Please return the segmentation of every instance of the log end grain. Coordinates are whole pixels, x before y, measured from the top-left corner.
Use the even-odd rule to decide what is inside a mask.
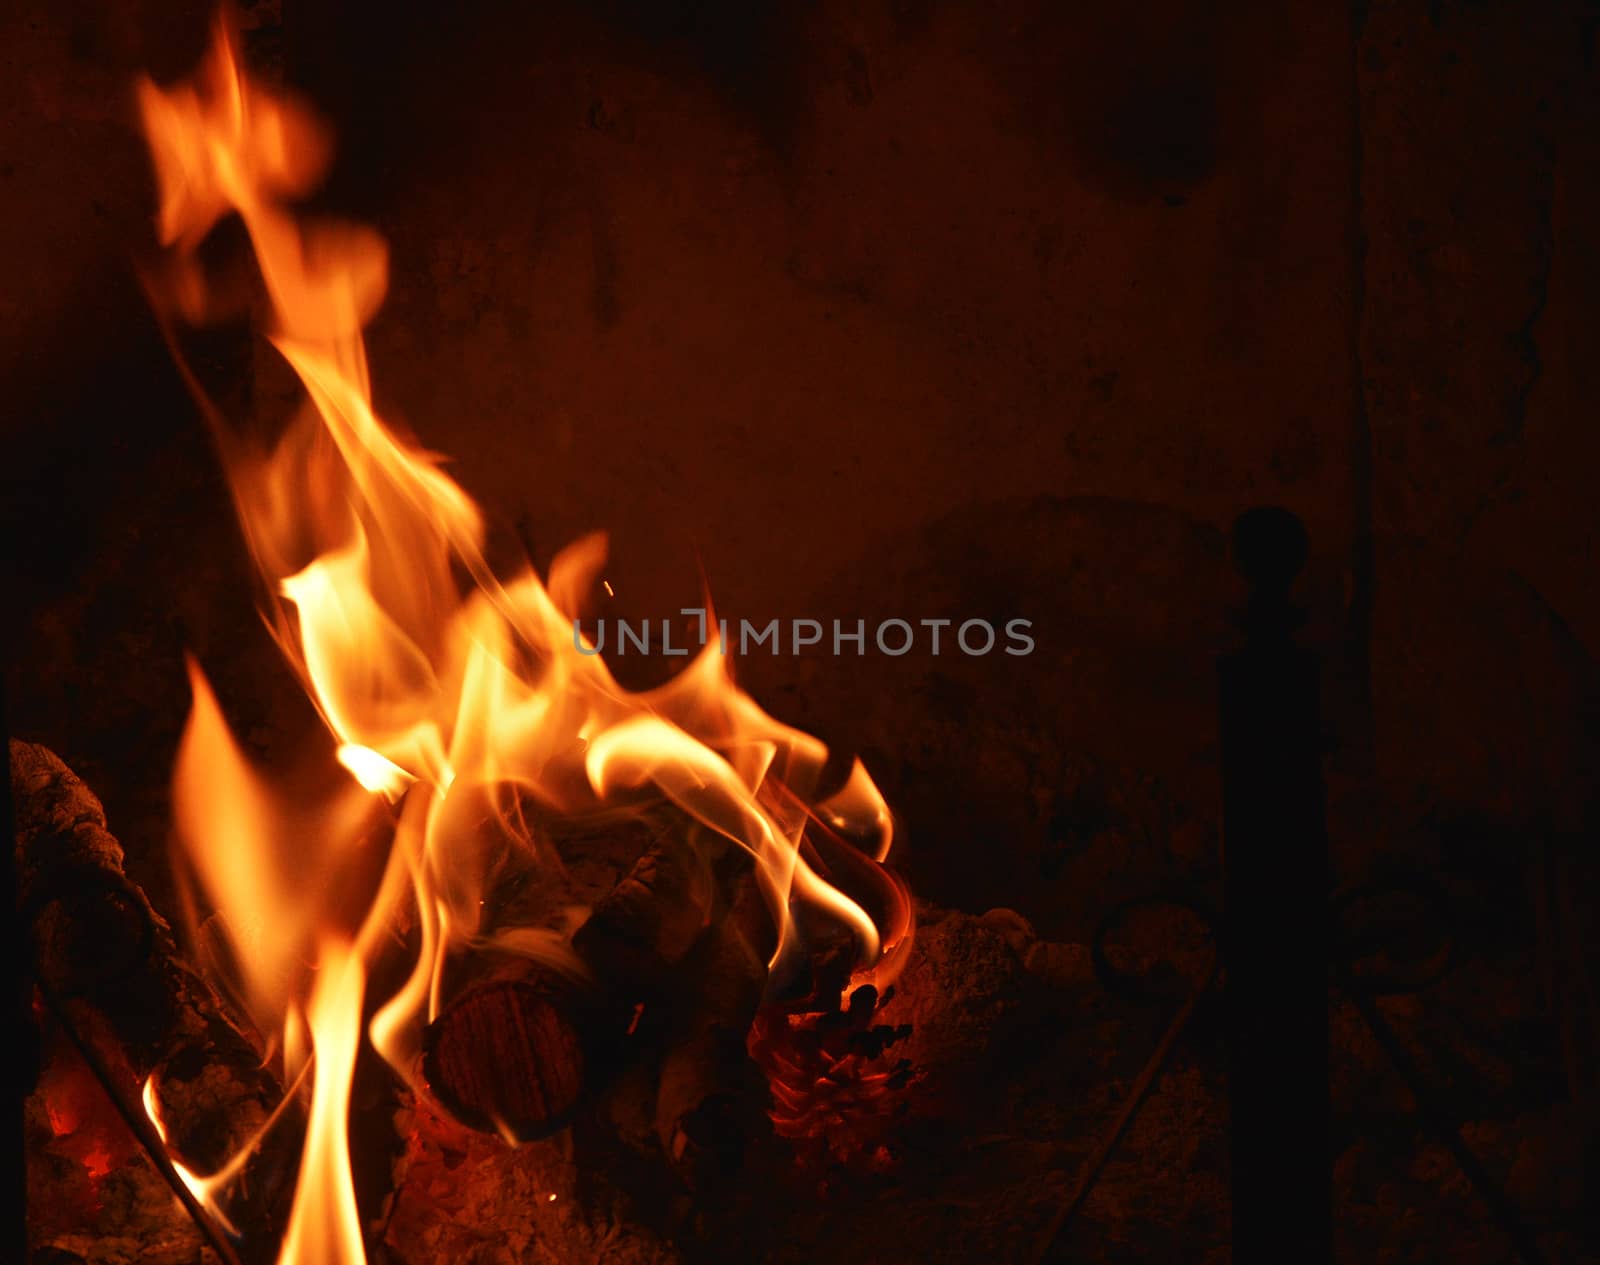
[[[583,1040],[568,991],[535,977],[495,980],[481,984],[460,995],[428,1029],[422,1072],[432,1093],[453,1116],[473,1128],[507,1134],[521,1142],[553,1134],[571,1121],[582,1091],[584,1075]]]

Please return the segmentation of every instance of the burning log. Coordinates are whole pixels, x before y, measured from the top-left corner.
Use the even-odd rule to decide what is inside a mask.
[[[463,1123],[529,1140],[550,1134],[569,1123],[587,1080],[604,1071],[628,1033],[635,1010],[691,948],[705,924],[705,886],[697,856],[675,828],[635,818],[566,837],[566,850],[585,847],[627,851],[637,858],[625,877],[599,901],[572,939],[570,960],[536,950],[519,955],[510,936],[468,955],[456,973],[467,982],[445,1006],[426,1034],[423,1073],[436,1098]],[[498,902],[494,922],[511,931],[530,925],[546,898],[525,881]]]
[[[637,996],[618,998],[631,1005],[643,1000],[671,968],[684,959],[706,926],[713,886],[707,867],[682,834],[682,822],[658,824],[637,820],[614,829],[612,839],[639,850],[632,868],[610,893],[597,902],[587,922],[574,934],[573,947],[597,978],[613,982],[611,987]]]
[[[63,762],[43,746],[11,741],[9,748],[22,914],[31,929],[38,978],[76,1028],[116,1042],[120,1058],[138,1082],[152,1084],[168,1151],[194,1173],[214,1173],[239,1151],[254,1146],[282,1092],[244,1031],[232,1020],[219,997],[180,955],[172,930],[123,870],[124,851],[109,831],[101,802]],[[293,1181],[271,1159],[260,1155],[248,1167],[229,1212],[240,1229],[272,1226]]]
[[[576,988],[543,963],[505,964],[501,976],[468,989],[445,1009],[427,1031],[423,1069],[429,1088],[461,1123],[483,1130],[505,1132],[520,1140],[534,1139],[559,1130],[571,1120],[583,1087],[585,1066],[583,1033],[579,1013],[584,1007]]]
[[[12,798],[15,804],[15,848],[21,916],[33,935],[36,969],[47,984],[66,997],[101,992],[139,969],[152,951],[154,926],[146,903],[124,876],[122,847],[108,832],[102,806],[85,784],[45,747],[13,741],[9,745]]]
[[[768,962],[774,946],[773,928],[751,875],[739,879],[732,909],[703,936],[683,977],[688,985],[675,1013],[682,1017],[669,1033],[656,1100],[655,1126],[661,1145],[679,1174],[696,1185],[731,1172],[741,1160],[746,1142],[764,1125],[765,1084],[745,1048],[768,980]]]
[[[617,885],[598,901],[570,943],[581,978],[545,959],[480,959],[466,969],[483,974],[447,1004],[427,1034],[423,1073],[436,1097],[462,1122],[531,1140],[568,1123],[583,1092],[604,1083],[616,1071],[640,1027],[655,1029],[660,1062],[652,1129],[679,1174],[694,1183],[733,1166],[752,1132],[765,1125],[763,1080],[746,1053],[746,1040],[763,995],[776,933],[742,853],[709,858],[689,843],[685,822],[635,819],[566,840],[567,845],[629,850],[638,858]],[[501,922],[521,903],[514,898],[502,904]],[[640,1023],[648,1011],[663,1017]]]

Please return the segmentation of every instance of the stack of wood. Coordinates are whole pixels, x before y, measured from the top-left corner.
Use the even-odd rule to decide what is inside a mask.
[[[750,1134],[765,1117],[744,1044],[764,992],[775,934],[749,866],[735,849],[694,837],[695,826],[664,809],[560,833],[563,855],[599,852],[635,858],[621,879],[598,899],[570,940],[575,962],[561,963],[489,947],[457,963],[451,997],[425,1036],[424,1076],[439,1102],[463,1124],[525,1140],[547,1136],[571,1123],[583,1102],[594,1102],[619,1081],[635,1077],[642,1062],[654,1076],[653,1129],[662,1151],[685,1179],[735,1165]],[[493,901],[498,924],[512,929],[528,916],[514,882]]]

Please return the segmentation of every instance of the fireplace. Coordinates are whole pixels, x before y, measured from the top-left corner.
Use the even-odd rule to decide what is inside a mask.
[[[25,1074],[17,1081],[28,1197],[11,1222],[29,1262],[373,1262],[1592,1259],[1592,970],[1593,669],[1579,344],[1591,280],[1577,230],[1593,177],[1579,161],[1593,91],[1579,18],[1292,5],[1244,18],[1170,2],[1141,18],[1040,6],[627,4],[413,11],[284,4],[36,14],[13,24],[24,60],[15,292],[40,296],[15,346],[8,683]],[[1482,172],[1456,173],[1454,124],[1482,138]]]

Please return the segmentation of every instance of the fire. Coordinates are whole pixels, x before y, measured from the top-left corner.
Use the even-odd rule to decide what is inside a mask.
[[[172,1159],[173,1168],[185,1185],[201,1204],[229,1234],[237,1235],[237,1231],[218,1203],[219,1195],[236,1171],[238,1164],[238,1158],[219,1173],[208,1177],[198,1176],[180,1161]],[[155,1077],[153,1075],[145,1079],[141,1097],[143,1107],[163,1143],[168,1141],[167,1131],[157,1097]]]
[[[316,1060],[310,1118],[290,1222],[279,1259],[286,1262],[350,1262],[364,1260],[363,1236],[357,1209],[346,1139],[346,1123],[351,1083],[359,1047],[364,979],[361,959],[349,943],[331,941],[324,945],[324,956],[311,997],[308,1016]]]
[[[910,941],[909,907],[899,886],[880,875],[860,901],[823,875],[882,862],[891,844],[889,809],[859,763],[841,792],[821,803],[815,798],[827,751],[820,742],[771,718],[734,685],[714,639],[667,685],[638,694],[621,688],[592,646],[574,645],[575,619],[598,582],[606,545],[598,535],[575,543],[554,560],[546,585],[529,565],[503,578],[485,560],[485,518],[435,455],[400,437],[375,413],[362,332],[386,291],[387,247],[370,229],[306,220],[291,208],[321,180],[333,151],[326,131],[305,107],[262,86],[245,71],[226,22],[195,77],[169,88],[141,81],[137,96],[159,183],[158,230],[170,269],[154,286],[164,310],[196,323],[221,309],[197,256],[201,244],[224,217],[236,217],[248,235],[264,286],[270,341],[304,386],[304,404],[270,445],[213,415],[216,436],[243,529],[263,581],[267,623],[325,721],[346,780],[309,802],[278,791],[242,754],[198,665],[189,665],[195,702],[174,771],[176,834],[184,867],[227,931],[239,978],[233,982],[262,1032],[276,1035],[287,1078],[310,1068],[309,1120],[296,1200],[279,1265],[345,1265],[365,1259],[347,1144],[350,1085],[363,1038],[403,1077],[414,1083],[421,1029],[439,1010],[443,964],[480,935],[486,884],[505,851],[541,846],[504,807],[508,793],[559,818],[664,800],[748,852],[778,933],[772,966],[779,973],[802,948],[792,911],[848,929],[860,978],[884,986]],[[395,945],[402,919],[417,953],[404,983],[390,997],[367,998],[370,965]],[[854,860],[821,859],[806,835],[813,822],[850,837]],[[465,823],[500,821],[504,838],[487,842]]]

